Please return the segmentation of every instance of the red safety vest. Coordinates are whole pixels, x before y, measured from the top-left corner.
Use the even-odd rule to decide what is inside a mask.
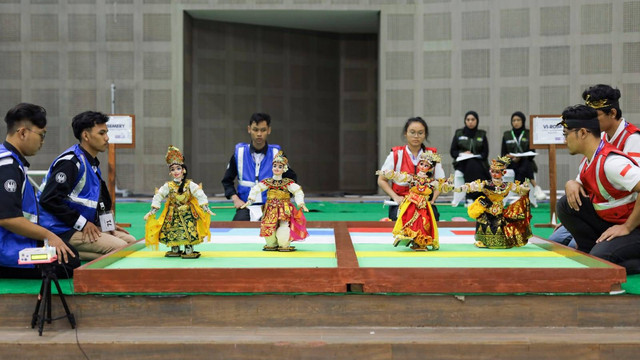
[[[638,165],[632,158],[605,141],[603,141],[604,145],[591,162],[590,164],[584,164],[580,172],[580,179],[592,202],[597,214],[604,220],[612,223],[621,224],[627,220],[634,208],[636,200],[635,192],[616,189],[607,179],[604,169],[604,164],[607,157],[611,153],[623,156],[631,160],[633,164]]]
[[[625,121],[626,124],[624,129],[614,142],[610,143],[616,148],[621,151],[624,151],[625,144],[630,135],[634,133],[640,133],[640,129],[634,125],[630,123]],[[627,153],[628,156],[635,158],[640,158],[640,153]],[[606,141],[606,135],[603,131],[602,138]]]
[[[406,151],[406,146],[397,146],[392,148],[392,152],[394,155],[394,171],[399,172],[403,172],[411,174],[416,174],[416,166],[414,165],[409,153]],[[409,187],[407,183],[398,183],[394,180],[392,180],[392,188],[395,193],[401,196],[407,195],[409,191]],[[431,151],[437,154],[437,149],[430,147],[425,147],[422,151]]]

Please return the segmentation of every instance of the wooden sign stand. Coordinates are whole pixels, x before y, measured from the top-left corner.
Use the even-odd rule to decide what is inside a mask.
[[[546,224],[536,224],[535,227],[553,227],[557,226],[555,213],[557,193],[556,149],[566,148],[566,144],[544,143],[540,143],[536,144],[534,140],[535,139],[534,132],[536,128],[534,123],[534,119],[549,118],[558,119],[559,123],[561,120],[561,115],[530,115],[530,132],[531,130],[530,148],[535,149],[548,149],[549,167],[548,165],[549,173],[550,195],[550,223]]]
[[[131,123],[132,135],[130,143],[124,143],[112,142],[110,137],[110,141],[108,147],[108,179],[107,186],[112,202],[112,211],[115,219],[115,209],[116,171],[116,148],[135,148],[135,115],[131,114],[110,114],[109,117],[131,117]],[[118,225],[125,227],[129,227],[132,225],[118,223]]]

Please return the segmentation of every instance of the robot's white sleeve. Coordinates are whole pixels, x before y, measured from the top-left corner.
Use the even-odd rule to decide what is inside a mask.
[[[286,187],[294,196],[294,199],[297,205],[299,206],[304,203],[304,194],[301,187],[297,183],[292,183]]]
[[[252,187],[248,196],[248,200],[252,202],[256,202],[262,192],[268,189],[267,185],[261,182],[260,182]]]
[[[166,183],[158,189],[153,197],[151,206],[154,208],[159,209],[161,206],[162,201],[164,200],[169,193],[169,188],[168,183]]]

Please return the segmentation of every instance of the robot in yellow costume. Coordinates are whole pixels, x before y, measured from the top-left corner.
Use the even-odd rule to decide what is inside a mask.
[[[165,183],[161,188],[157,189],[152,201],[151,210],[144,217],[146,222],[145,231],[145,244],[156,248],[161,243],[171,248],[164,256],[169,257],[181,257],[185,259],[194,259],[200,257],[200,252],[194,251],[194,246],[210,238],[210,215],[214,215],[209,208],[208,199],[201,186],[186,178],[187,169],[184,163],[184,157],[178,148],[169,145],[166,160],[172,180]],[[155,213],[159,210],[164,199],[166,199],[165,207],[158,219],[155,218]],[[179,247],[184,245],[184,251]]]
[[[502,157],[497,159],[493,159],[490,167],[491,181],[477,181],[466,184],[462,187],[462,191],[475,192],[482,192],[482,196],[478,197],[474,203],[469,206],[468,213],[470,217],[476,219],[475,246],[482,248],[492,248],[501,249],[524,246],[532,235],[530,224],[531,215],[528,195],[529,191],[529,183],[519,184],[519,182],[509,183],[503,181],[505,170],[511,160],[507,157]],[[504,200],[512,191],[521,197],[510,206],[504,207]]]

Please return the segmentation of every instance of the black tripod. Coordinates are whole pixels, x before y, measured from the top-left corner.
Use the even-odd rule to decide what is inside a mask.
[[[58,281],[57,275],[55,273],[55,265],[51,263],[40,265],[43,279],[31,323],[31,327],[34,328],[37,322],[39,325],[39,335],[42,336],[45,319],[50,325],[52,321],[67,317],[71,325],[71,329],[75,329],[76,323],[74,315],[70,311]],[[59,297],[65,310],[66,315],[56,318],[51,318],[51,284],[52,280],[58,291]],[[45,315],[45,308],[46,310],[46,318]]]

